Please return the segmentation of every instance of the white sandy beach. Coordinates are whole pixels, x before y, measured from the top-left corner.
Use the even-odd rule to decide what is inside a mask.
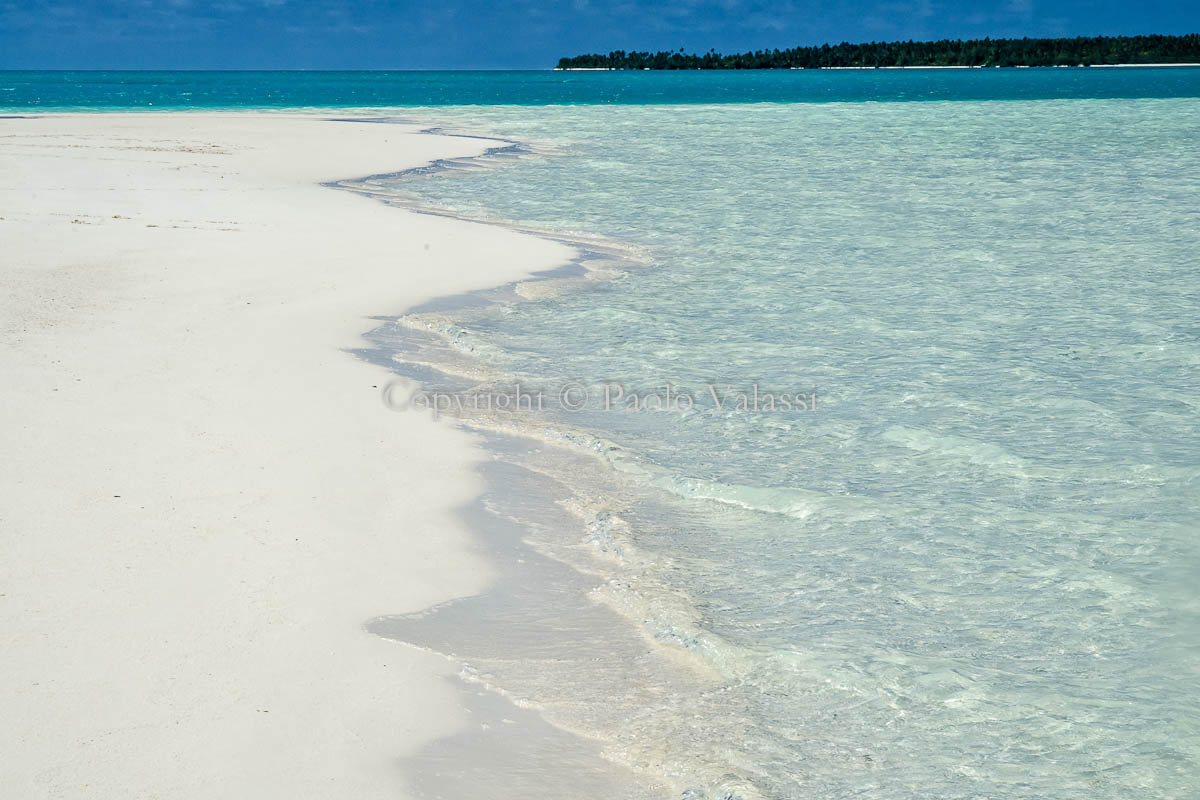
[[[479,455],[469,434],[418,414],[388,412],[379,397],[387,373],[348,354],[375,315],[396,314],[428,298],[509,281],[564,260],[566,248],[504,229],[402,211],[318,182],[410,168],[436,158],[476,155],[495,142],[418,134],[415,127],[334,122],[306,116],[179,114],[86,114],[0,120],[0,407],[0,633],[1,773],[4,797],[373,798],[406,796],[396,759],[467,722],[443,676],[448,663],[364,632],[363,621],[478,591],[489,577],[454,514],[480,487],[470,465]]]

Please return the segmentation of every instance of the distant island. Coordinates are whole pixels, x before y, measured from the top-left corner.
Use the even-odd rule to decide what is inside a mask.
[[[1162,35],[1101,37],[997,39],[849,43],[767,50],[725,55],[712,51],[701,55],[662,51],[656,53],[617,51],[560,58],[557,69],[600,69],[633,70],[874,68],[899,67],[1041,67],[1064,66],[1175,64],[1200,62],[1200,33],[1177,36]]]

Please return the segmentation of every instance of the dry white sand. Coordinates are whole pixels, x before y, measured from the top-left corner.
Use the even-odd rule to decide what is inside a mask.
[[[412,167],[439,157],[475,155],[495,142],[421,135],[412,127],[348,123],[285,115],[91,114],[0,120],[0,703],[0,796],[16,798],[397,798],[405,795],[396,759],[466,723],[438,658],[366,634],[362,622],[478,591],[489,576],[453,513],[480,489],[471,465],[480,456],[469,434],[422,415],[387,411],[379,398],[386,373],[345,353],[376,315],[394,313],[432,297],[505,282],[565,260],[566,248],[499,228],[405,212],[317,182]]]

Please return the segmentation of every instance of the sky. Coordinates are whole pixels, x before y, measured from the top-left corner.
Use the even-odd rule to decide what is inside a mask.
[[[560,56],[615,50],[674,50],[735,52],[842,41],[1200,32],[1200,0],[773,0],[426,0],[419,2],[381,0],[0,0],[0,69],[536,69],[552,67]]]

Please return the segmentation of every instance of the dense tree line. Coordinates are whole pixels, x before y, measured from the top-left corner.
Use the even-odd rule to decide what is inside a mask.
[[[926,66],[1067,66],[1128,63],[1200,63],[1200,33],[1180,36],[1151,35],[1145,36],[958,40],[852,43],[767,50],[725,55],[712,51],[701,55],[662,51],[657,53],[614,51],[606,55],[592,54],[560,59],[558,68],[659,69],[743,69]]]

